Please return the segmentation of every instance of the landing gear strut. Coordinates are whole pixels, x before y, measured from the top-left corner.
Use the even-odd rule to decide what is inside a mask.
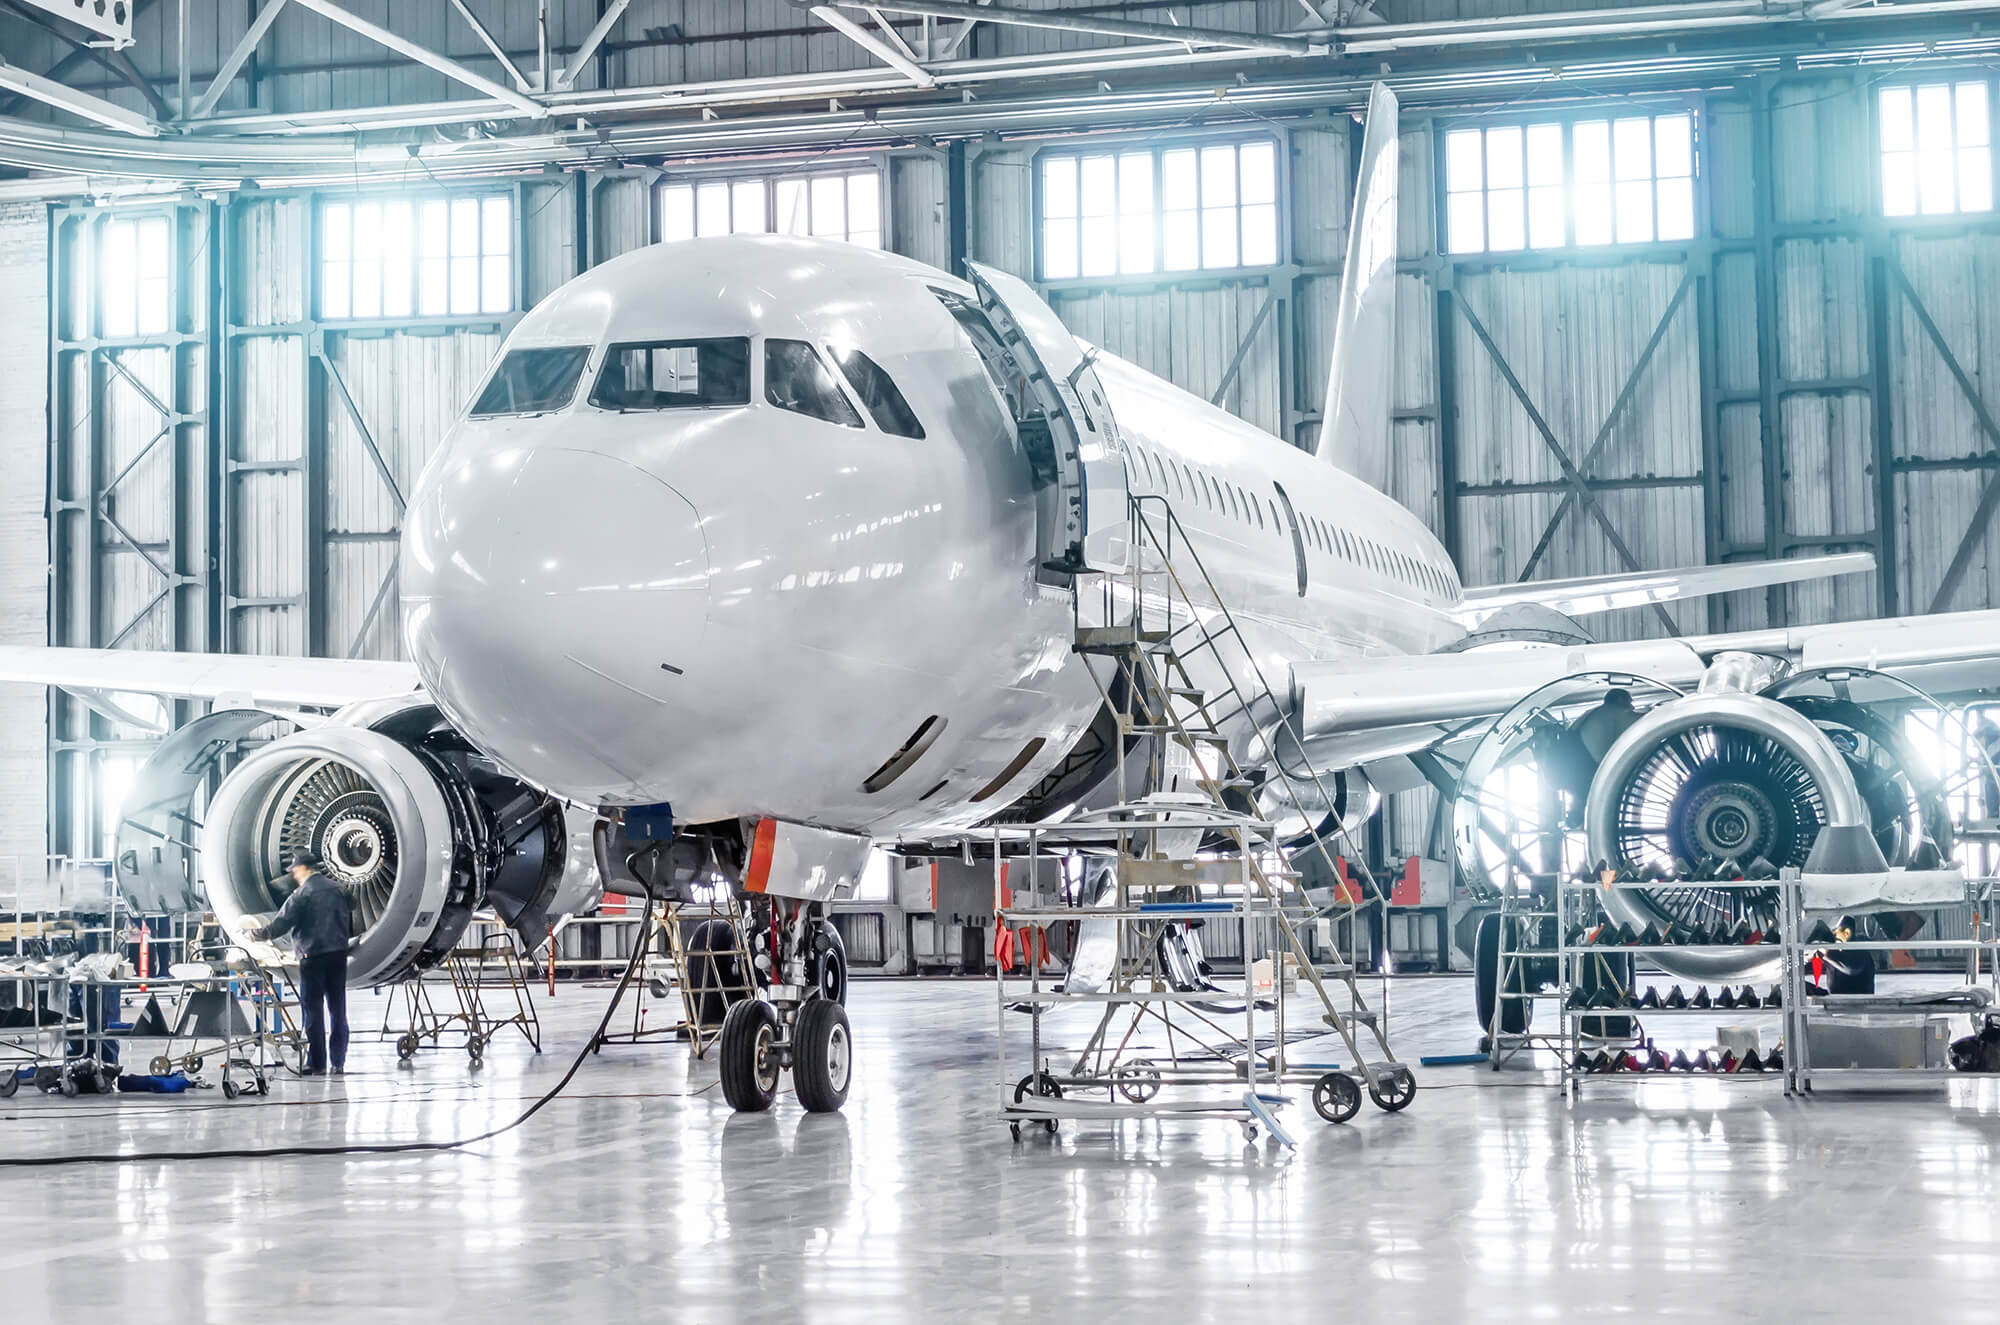
[[[810,1112],[836,1112],[846,1101],[852,1073],[853,1049],[850,1025],[842,1003],[846,990],[845,955],[836,929],[820,915],[818,905],[788,903],[771,900],[767,922],[754,945],[760,992],[729,1007],[720,1038],[720,1075],[725,1099],[738,1112],[766,1111],[779,1094],[781,1073],[789,1067],[800,1105]]]

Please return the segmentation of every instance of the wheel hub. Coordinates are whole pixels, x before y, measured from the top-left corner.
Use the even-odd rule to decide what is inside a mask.
[[[851,1059],[847,1027],[835,1024],[829,1038],[826,1055],[827,1078],[836,1090],[844,1090],[847,1085]]]

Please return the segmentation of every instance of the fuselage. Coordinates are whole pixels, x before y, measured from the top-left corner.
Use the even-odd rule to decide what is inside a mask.
[[[999,387],[944,298],[970,299],[966,284],[915,261],[829,241],[745,235],[656,246],[620,257],[572,281],[523,318],[472,405],[419,477],[407,518],[402,572],[406,644],[438,706],[474,743],[530,781],[582,804],[670,806],[681,823],[764,815],[885,837],[964,828],[1004,807],[1061,760],[1087,728],[1102,700],[1073,645],[1073,591],[1037,581],[1035,481]],[[1107,353],[1097,363],[1119,429],[1130,488],[1166,501],[1270,674],[1303,659],[1431,651],[1459,637],[1457,578],[1442,547],[1417,518],[1381,492]]]

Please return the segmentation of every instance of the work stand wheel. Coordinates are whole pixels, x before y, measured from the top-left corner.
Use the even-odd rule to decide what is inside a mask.
[[[469,1037],[466,1047],[469,1061],[473,1069],[482,1066],[485,1047],[483,1038],[476,1034]]]
[[[824,1113],[837,1111],[845,1101],[851,1080],[853,1054],[850,1024],[842,1005],[825,998],[808,1000],[798,1011],[792,1034],[793,1079],[799,1102],[809,1112]]]
[[[1117,1068],[1113,1074],[1113,1084],[1118,1093],[1131,1103],[1144,1105],[1158,1094],[1163,1084],[1162,1074],[1156,1067],[1142,1063],[1130,1063]]]
[[[421,1040],[415,1031],[407,1031],[398,1037],[395,1043],[395,1048],[399,1061],[406,1062],[412,1059],[419,1049]]]
[[[153,1057],[149,1064],[150,1074],[156,1076],[167,1076],[172,1070],[172,1060],[163,1055]]]
[[[1044,1072],[1035,1072],[1021,1078],[1014,1090],[1014,1103],[1019,1104],[1032,1097],[1039,1097],[1059,1100],[1064,1097],[1061,1087],[1051,1074]],[[1054,1117],[1041,1120],[1045,1130],[1052,1135],[1058,1131],[1059,1123]],[[1018,1140],[1019,1125],[1014,1123],[1014,1128]]]
[[[778,1017],[772,1007],[760,999],[747,999],[730,1006],[720,1034],[720,1077],[725,1098],[732,1108],[741,1112],[759,1112],[769,1109],[778,1092],[781,1064]]]
[[[241,1092],[232,1079],[225,1077],[221,1084],[222,1093],[227,1100],[235,1100]]]
[[[1416,1091],[1416,1085],[1413,1074],[1406,1068],[1398,1065],[1385,1072],[1372,1076],[1368,1085],[1369,1094],[1380,1108],[1388,1112],[1398,1112],[1405,1108],[1413,1101]]]
[[[1341,1072],[1327,1072],[1313,1084],[1312,1102],[1316,1112],[1327,1122],[1338,1124],[1351,1120],[1359,1112],[1362,1102],[1362,1090],[1352,1078]]]

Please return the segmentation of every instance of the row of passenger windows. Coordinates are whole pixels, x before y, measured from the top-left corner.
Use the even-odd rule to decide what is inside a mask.
[[[1198,467],[1158,455],[1143,447],[1134,448],[1157,492],[1193,503],[1254,529],[1272,531],[1280,538],[1289,540],[1290,534],[1275,499],[1258,497],[1239,486],[1213,477]],[[1300,514],[1299,533],[1307,546],[1448,599],[1454,592],[1450,579],[1441,568],[1325,522],[1309,514]]]
[[[751,391],[751,342],[745,337],[613,344],[608,349],[588,400],[596,408],[624,412],[748,405]],[[888,373],[859,349],[831,349],[837,377],[818,348],[804,341],[770,338],[764,341],[763,398],[775,407],[846,427],[863,428],[862,416],[840,385],[842,377],[879,429],[892,435],[921,440],[926,433]],[[520,348],[507,353],[470,410],[473,417],[546,413],[565,409],[571,403],[589,361],[589,346]]]

